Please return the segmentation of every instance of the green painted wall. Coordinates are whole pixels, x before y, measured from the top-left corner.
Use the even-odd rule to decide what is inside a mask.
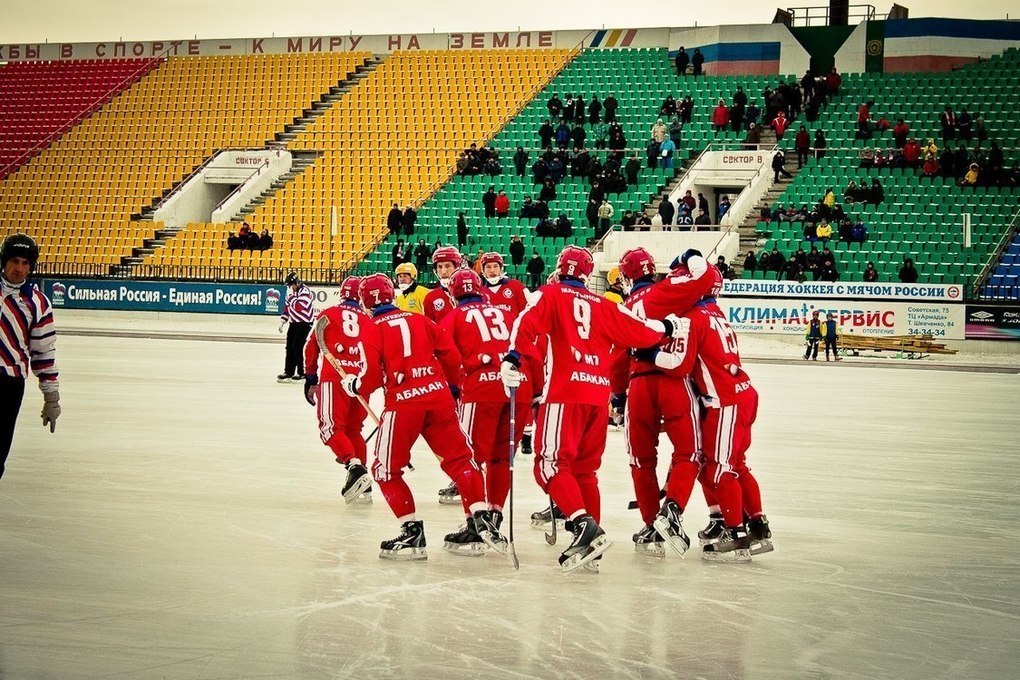
[[[834,56],[856,27],[852,26],[827,26],[823,27],[795,27],[790,29],[793,34],[811,56],[811,68],[814,73],[827,73],[834,65]]]

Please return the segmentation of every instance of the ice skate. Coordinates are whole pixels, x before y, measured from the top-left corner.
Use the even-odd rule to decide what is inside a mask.
[[[573,539],[570,546],[559,556],[559,562],[564,574],[568,573],[583,567],[597,558],[612,546],[604,531],[589,514],[585,514],[572,521]]]
[[[522,435],[520,447],[520,453],[524,455],[530,455],[533,453],[532,444],[532,435],[526,433]]]
[[[681,512],[679,505],[675,501],[667,499],[653,521],[652,525],[665,542],[677,555],[684,557],[690,546],[690,539],[683,530]]]
[[[743,527],[725,528],[723,534],[718,541],[703,546],[703,560],[717,562],[751,562],[750,545],[750,539]]]
[[[461,501],[460,492],[455,482],[451,482],[449,486],[443,489],[438,492],[439,503],[443,505],[460,505]]]
[[[774,551],[774,547],[770,539],[772,535],[770,530],[768,521],[766,515],[762,515],[748,521],[747,527],[750,544],[749,551],[752,556]]]
[[[401,526],[401,534],[394,539],[382,541],[380,547],[380,558],[395,560],[427,560],[426,542],[423,527],[423,522],[419,520],[405,521]]]
[[[371,484],[372,480],[366,467],[358,461],[352,461],[346,465],[347,473],[347,477],[341,492],[342,497],[348,505],[357,502],[366,502],[361,498],[367,495],[367,502],[371,504]]]
[[[468,517],[465,524],[461,526],[460,531],[445,535],[443,549],[453,554],[472,557],[483,556],[488,548],[477,531],[474,517]]]
[[[473,514],[473,518],[477,532],[483,543],[505,557],[510,558],[508,540],[500,532],[498,527],[502,522],[502,513],[498,511],[486,510],[481,510]]]
[[[717,541],[722,536],[725,525],[721,513],[710,513],[709,523],[704,530],[699,531],[698,535],[701,545],[704,546]]]
[[[288,383],[290,379],[290,376],[286,373],[282,373],[277,376],[277,382],[280,383]]]
[[[665,543],[662,537],[650,523],[633,535],[633,541],[635,545],[635,551],[640,554],[660,557],[665,555]]]
[[[553,511],[547,508],[542,511],[536,512],[531,515],[531,527],[538,529],[549,529],[554,516],[557,525],[557,529],[564,529],[564,523],[566,519],[559,507],[553,506]]]
[[[600,574],[600,569],[602,557],[601,555],[582,566],[584,571],[596,574]]]

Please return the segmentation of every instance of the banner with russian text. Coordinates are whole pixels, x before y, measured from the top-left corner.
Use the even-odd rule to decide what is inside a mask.
[[[816,281],[811,282],[752,280],[725,280],[723,290],[723,296],[787,297],[912,300],[932,300],[954,302],[962,302],[964,293],[963,286],[956,284],[923,284],[838,282]]]
[[[166,311],[271,315],[281,313],[286,293],[284,286],[265,285],[177,282],[81,280],[43,280],[41,287],[56,308],[121,310],[128,311]]]

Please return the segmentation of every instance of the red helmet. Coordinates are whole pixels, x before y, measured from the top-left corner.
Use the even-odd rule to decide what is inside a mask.
[[[557,259],[556,270],[560,277],[571,277],[584,280],[593,273],[594,265],[593,256],[589,250],[578,246],[568,245],[562,250]]]
[[[503,256],[496,252],[486,252],[481,258],[481,266],[484,270],[485,265],[494,262],[499,264],[501,268],[505,268],[505,262]]]
[[[359,289],[362,279],[356,276],[352,276],[346,278],[342,283],[340,289],[340,297],[342,301],[359,301]]]
[[[708,297],[717,297],[721,294],[723,286],[723,276],[717,267],[713,265],[709,265],[708,269],[705,276],[712,278],[712,286]]]
[[[463,261],[463,257],[457,248],[453,246],[444,246],[436,249],[432,255],[432,261],[433,265],[443,262],[453,262],[456,266],[460,267]]]
[[[393,303],[395,295],[393,283],[385,274],[377,273],[361,279],[359,290],[359,295],[363,306],[368,309],[373,309],[379,306]]]
[[[646,249],[639,247],[626,251],[620,259],[619,264],[619,271],[622,276],[631,281],[635,281],[647,276],[655,274],[656,270],[654,259]]]
[[[448,287],[450,294],[456,299],[468,296],[481,296],[483,284],[480,277],[475,271],[468,269],[459,269],[451,275]]]

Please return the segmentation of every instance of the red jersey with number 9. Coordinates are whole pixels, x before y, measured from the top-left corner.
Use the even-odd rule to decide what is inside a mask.
[[[373,366],[381,368],[386,410],[422,410],[444,407],[455,408],[449,386],[457,384],[461,358],[449,335],[441,333],[435,323],[420,314],[401,311],[395,307],[389,306],[378,309],[372,320],[376,331],[365,336],[366,360],[370,370]]]
[[[579,283],[566,281],[541,287],[526,309],[515,321],[511,335],[510,348],[526,356],[528,347],[533,347],[537,336],[548,334],[549,340],[544,361],[545,385],[544,401],[548,403],[574,403],[606,406],[609,400],[610,386],[610,351],[613,346],[634,347],[647,347],[655,345],[663,339],[663,325],[658,321],[640,319],[629,310],[588,290]]]

